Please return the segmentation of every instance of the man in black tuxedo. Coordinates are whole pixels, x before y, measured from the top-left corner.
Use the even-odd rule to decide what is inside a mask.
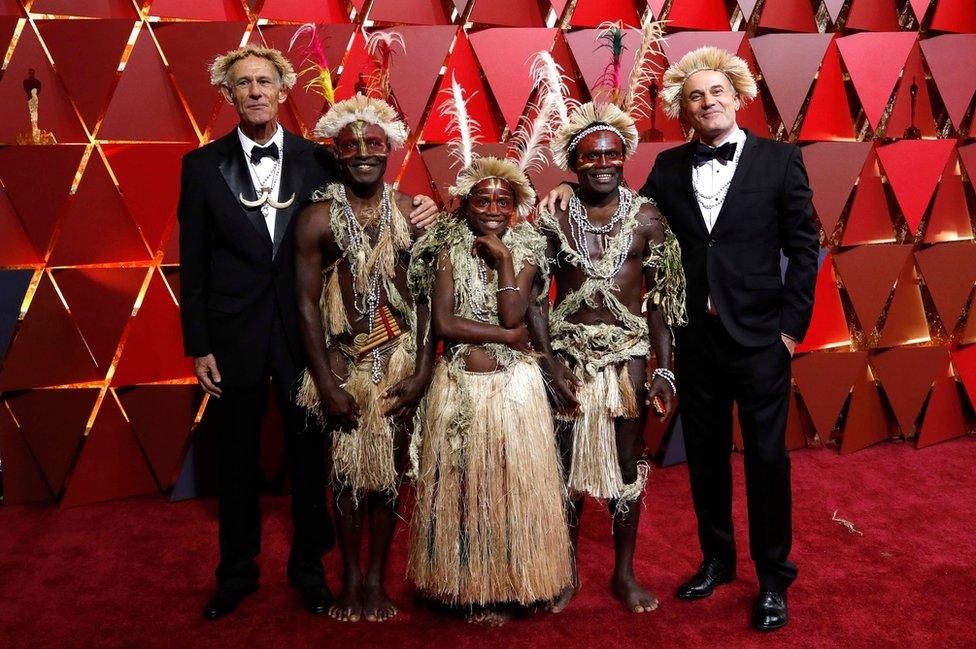
[[[181,306],[185,353],[194,357],[196,375],[202,387],[216,402],[218,453],[221,491],[219,513],[220,562],[216,570],[217,590],[204,607],[204,616],[212,620],[232,612],[242,598],[257,589],[260,522],[257,494],[260,426],[266,412],[269,379],[283,419],[286,451],[292,478],[292,515],[294,530],[287,575],[310,613],[325,614],[332,598],[325,581],[321,558],[333,546],[333,532],[326,505],[324,433],[293,402],[293,393],[304,362],[298,329],[294,260],[294,219],[309,193],[335,175],[335,161],[325,149],[285,130],[277,123],[277,112],[297,78],[292,67],[279,51],[251,45],[218,57],[211,68],[211,81],[240,115],[239,127],[222,138],[187,154],[183,161],[178,215],[180,224]],[[410,217],[427,224],[437,210],[429,197]]]
[[[660,153],[641,193],[654,198],[680,242],[686,279],[689,326],[677,331],[676,359],[682,421],[692,490],[704,560],[696,574],[678,589],[678,598],[690,600],[708,597],[716,586],[734,579],[736,558],[732,521],[732,480],[730,462],[733,402],[738,404],[743,441],[751,555],[759,578],[760,592],[753,606],[753,626],[769,631],[787,624],[786,590],[798,574],[790,559],[791,533],[790,461],[784,444],[790,385],[790,361],[797,342],[805,335],[811,316],[819,247],[817,231],[812,217],[811,192],[799,148],[793,145],[760,138],[736,126],[736,110],[756,93],[755,83],[744,61],[718,48],[702,48],[686,55],[665,73],[663,94],[669,115],[680,116],[693,130],[698,140]],[[781,251],[789,262],[781,280]]]

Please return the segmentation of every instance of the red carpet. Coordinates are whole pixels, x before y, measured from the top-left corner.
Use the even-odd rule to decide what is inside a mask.
[[[637,563],[638,576],[662,599],[658,611],[637,616],[624,612],[606,591],[612,555],[607,514],[590,503],[581,541],[582,591],[565,613],[515,621],[500,629],[486,629],[445,617],[418,605],[403,582],[405,534],[400,530],[391,564],[391,591],[402,604],[401,615],[388,623],[342,623],[305,614],[283,576],[289,530],[286,498],[266,499],[262,587],[230,617],[213,623],[202,620],[199,612],[211,588],[216,549],[215,501],[211,500],[169,504],[161,498],[142,498],[60,511],[52,507],[0,507],[0,643],[1,647],[383,646],[389,649],[418,646],[623,647],[649,646],[960,647],[976,645],[976,439],[965,438],[917,451],[906,444],[887,443],[843,458],[828,450],[807,449],[793,454],[795,558],[801,573],[790,593],[791,626],[770,636],[758,634],[749,628],[749,607],[758,585],[748,560],[744,500],[736,497],[740,578],[707,600],[691,603],[675,600],[673,590],[699,560],[685,467],[653,471],[648,488]],[[834,510],[864,534],[858,536],[830,518]],[[337,557],[333,552],[326,561],[332,585],[337,585]],[[741,458],[737,458],[737,495],[742,496]]]

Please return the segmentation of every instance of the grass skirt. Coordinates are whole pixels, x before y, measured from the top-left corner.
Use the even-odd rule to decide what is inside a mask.
[[[348,365],[348,376],[343,387],[355,400],[360,410],[359,427],[351,432],[337,431],[332,434],[333,460],[332,480],[334,485],[352,489],[355,493],[368,492],[395,491],[399,483],[395,460],[394,427],[398,424],[382,414],[389,401],[380,396],[385,390],[411,375],[414,370],[414,356],[406,350],[406,336],[402,335],[382,352],[382,378],[378,384],[371,382],[372,357]],[[309,409],[317,416],[321,417],[318,392],[312,379],[306,370],[296,403]]]
[[[535,362],[519,360],[503,370],[487,373],[471,373],[451,367],[445,359],[437,365],[427,397],[419,453],[416,506],[413,514],[408,574],[422,593],[449,604],[476,605],[505,602],[526,604],[555,597],[571,580],[570,549],[565,516],[565,494],[551,416],[542,376]]]
[[[580,412],[578,416],[559,416],[560,420],[573,421],[573,440],[570,470],[567,482],[570,493],[584,493],[600,499],[619,499],[633,492],[636,486],[638,496],[643,487],[643,481],[638,485],[625,485],[620,468],[616,442],[616,417],[632,419],[639,415],[632,384],[627,368],[627,363],[619,365],[609,365],[602,368],[593,376],[577,374],[581,384],[576,396],[580,403]]]

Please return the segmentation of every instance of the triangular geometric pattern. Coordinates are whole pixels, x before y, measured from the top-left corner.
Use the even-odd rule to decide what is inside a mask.
[[[976,77],[971,66],[976,57],[976,34],[950,34],[936,37],[920,41],[921,48],[953,124],[959,129],[970,106],[976,89]]]
[[[381,23],[399,23],[429,25],[445,25],[451,23],[450,14],[441,2],[432,2],[428,0],[373,0],[370,10],[369,19]]]
[[[546,23],[545,2],[531,1],[504,2],[489,0],[467,0],[463,2],[455,0],[455,5],[466,5],[473,1],[474,5],[468,20],[477,25],[507,26],[514,27],[544,27]],[[557,0],[551,3],[558,15],[562,13],[567,0]],[[459,15],[463,15],[462,7],[458,6]]]
[[[872,153],[866,163],[855,192],[851,207],[846,220],[841,242],[844,246],[890,242],[895,241],[894,226],[883,182],[878,172],[877,157]]]
[[[131,0],[99,0],[95,2],[80,2],[76,0],[34,0],[30,5],[31,13],[64,16],[77,16],[101,18],[125,18],[134,19],[138,17],[136,11]]]
[[[913,234],[916,232],[955,144],[953,140],[903,140],[890,145],[879,147],[877,151],[878,156],[910,230]]]
[[[876,373],[903,435],[910,438],[913,434],[916,420],[921,410],[924,401],[934,381],[945,372],[949,359],[947,351],[940,347],[904,347],[889,350],[873,355],[870,362]]]
[[[902,269],[885,315],[880,337],[877,343],[877,347],[883,348],[928,342],[931,338],[920,288],[920,280],[914,262],[911,256]]]
[[[17,504],[48,500],[52,495],[37,464],[5,404],[0,403],[0,453],[3,459],[2,485],[3,489],[3,503],[8,504]]]
[[[891,32],[899,30],[898,13],[894,2],[890,0],[853,0],[845,24],[846,29],[879,32]]]
[[[825,238],[830,240],[863,166],[872,145],[868,142],[818,142],[802,148],[802,154],[813,194],[813,204]]]
[[[976,345],[969,345],[952,351],[951,356],[952,364],[967,394],[971,404],[976,404]]]
[[[137,143],[132,144],[103,145],[102,150],[117,182],[125,206],[132,217],[153,254],[160,248],[163,238],[176,222],[176,209],[182,156],[194,148],[192,144]],[[147,174],[144,170],[152,168],[152,174]]]
[[[622,21],[624,25],[639,26],[641,18],[633,0],[578,0],[569,23],[574,27],[597,27],[605,21]]]
[[[889,244],[862,246],[835,255],[835,263],[844,285],[853,303],[855,312],[864,333],[868,333],[874,328],[885,302],[890,294],[895,282],[912,251],[912,245]]]
[[[902,76],[897,86],[895,100],[885,126],[885,134],[889,137],[907,137],[913,125],[918,131],[918,135],[925,138],[937,138],[939,130],[933,115],[932,96],[929,91],[930,84],[926,81],[927,73],[922,57],[922,50],[916,42],[903,68]],[[912,110],[913,100],[912,95],[914,87],[915,102],[914,120]]]
[[[7,191],[7,195],[36,251],[41,254],[46,254],[56,224],[68,200],[72,183],[86,147],[68,145],[64,146],[37,146],[0,148],[0,178]]]
[[[259,12],[260,17],[268,20],[286,22],[341,23],[348,22],[349,17],[342,0],[319,0],[313,3],[306,0],[265,0]]]
[[[803,0],[766,0],[763,7],[759,22],[760,28],[794,32],[817,32],[817,27],[811,4]]]
[[[60,494],[72,463],[84,435],[86,427],[99,393],[97,388],[77,389],[41,389],[8,396],[7,403],[20,425],[21,433],[43,475],[49,489],[56,496]]]
[[[869,368],[865,367],[862,374],[854,384],[845,422],[840,451],[842,455],[854,452],[885,440],[891,437],[886,411],[877,385],[871,376]]]
[[[247,19],[242,4],[237,0],[213,0],[209,2],[201,2],[197,0],[153,0],[149,8],[149,15],[165,18],[191,19],[213,21],[234,21]]]
[[[939,184],[929,217],[926,224],[923,243],[933,243],[969,239],[973,239],[973,230],[966,199],[964,183],[961,175],[957,174],[955,162],[951,160]]]
[[[669,21],[669,27],[673,29],[718,31],[729,30],[730,22],[723,0],[673,0],[667,15],[661,16]]]
[[[916,253],[916,259],[945,330],[951,334],[962,315],[962,311],[976,283],[976,245],[971,241],[959,241],[943,243],[924,248]]]
[[[801,355],[792,362],[792,372],[798,388],[816,429],[821,439],[829,439],[834,428],[841,410],[855,381],[863,372],[867,364],[868,356],[867,352],[822,352]]]
[[[0,190],[0,240],[3,244],[0,248],[0,266],[18,266],[40,264],[44,262],[32,245],[5,191]]]
[[[960,32],[976,32],[976,6],[969,0],[938,0],[935,11],[931,23],[930,29],[937,31]]]
[[[0,80],[0,144],[16,144],[19,135],[29,135],[31,131],[30,113],[24,83],[30,79],[32,70],[34,79],[41,84],[38,96],[38,129],[51,132],[58,143],[72,143],[87,142],[88,138],[69,99],[63,83],[52,67],[32,26],[29,22],[21,32],[14,52]]]
[[[396,30],[402,35],[412,58],[398,57],[392,61],[390,73],[390,83],[399,107],[403,114],[409,130],[416,131],[422,124],[425,111],[439,73],[448,54],[449,48],[457,32],[456,26],[445,26],[401,27]]]
[[[444,103],[450,101],[452,80],[456,80],[465,91],[468,114],[480,127],[480,142],[498,142],[504,129],[503,121],[495,116],[501,113],[492,100],[490,90],[482,76],[467,35],[463,31],[458,34],[444,74],[435,93],[422,135],[424,141],[431,144],[445,143],[456,137],[456,133],[449,129],[450,119],[441,112]]]
[[[865,32],[837,39],[837,44],[850,77],[859,97],[871,127],[876,129],[910,51],[917,38],[917,34],[909,32]]]
[[[104,20],[63,20],[37,21],[37,27],[51,55],[59,75],[89,130],[93,130],[109,98],[110,92],[118,77],[118,66],[133,28],[133,21],[124,19],[108,19]],[[84,56],[78,56],[78,42],[86,43]]]
[[[34,274],[33,268],[26,270],[0,270],[0,357],[4,356],[20,317],[21,307]]]
[[[166,59],[170,70],[200,130],[204,130],[211,119],[218,101],[222,101],[219,91],[210,84],[209,75],[201,74],[219,54],[240,46],[247,26],[245,22],[178,22],[174,23],[154,23],[152,30]]]
[[[57,293],[49,277],[44,273],[32,297],[27,314],[21,322],[7,352],[0,375],[0,392],[34,387],[53,386],[94,381],[99,379],[94,363],[76,326]]]
[[[71,475],[67,482],[65,494],[62,500],[62,507],[70,507],[108,500],[157,492],[158,488],[130,426],[124,417],[113,395],[109,393],[104,397]]]
[[[179,466],[204,393],[195,385],[151,385],[117,390],[117,394],[126,415],[161,487],[165,490],[172,488],[178,473]]]
[[[112,382],[113,386],[130,385],[194,377],[192,360],[182,355],[182,329],[176,302],[158,274],[154,273],[138,311],[130,323],[122,353]]]
[[[964,436],[970,432],[964,416],[957,383],[946,370],[937,378],[925,412],[925,416],[919,431],[916,447],[923,448],[939,442]]]
[[[528,101],[532,87],[529,71],[530,59],[537,51],[550,49],[558,30],[545,28],[523,28],[519,29],[495,28],[475,33],[470,36],[470,42],[507,124],[511,131],[515,130]]]
[[[76,194],[60,224],[60,231],[55,240],[48,262],[48,266],[62,266],[89,263],[145,262],[152,258],[134,222],[125,209],[123,201],[106,168],[101,156],[94,151],[87,164]]]
[[[918,23],[922,23],[932,5],[936,4],[936,0],[909,0],[909,5],[912,9]]]
[[[101,140],[121,140],[187,142],[197,142],[197,137],[160,56],[148,27],[144,27],[140,31],[96,136]]]
[[[80,268],[55,271],[54,278],[67,303],[72,316],[102,372],[106,372],[113,359],[122,335],[147,273],[147,268]]]
[[[799,136],[799,140],[852,140],[856,139],[845,88],[838,49],[833,41],[826,52],[807,108]]]
[[[849,345],[851,341],[844,310],[838,290],[831,255],[827,253],[819,270],[816,282],[813,312],[808,330],[804,338],[797,346],[797,352],[805,352]]]

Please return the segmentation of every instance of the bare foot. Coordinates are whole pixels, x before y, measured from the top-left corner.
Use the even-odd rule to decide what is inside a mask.
[[[344,584],[334,603],[330,608],[328,613],[333,618],[340,621],[357,621],[362,617],[363,611],[363,586],[361,581],[351,581]]]
[[[628,610],[635,613],[651,612],[657,608],[658,604],[657,598],[639,584],[633,574],[625,577],[615,577],[611,583],[611,591],[617,599],[621,601]]]
[[[470,623],[493,627],[500,627],[507,623],[513,617],[513,613],[505,607],[486,607],[471,613],[467,618]]]
[[[553,599],[549,607],[549,611],[553,613],[558,613],[564,610],[568,605],[575,595],[579,592],[580,588],[579,584],[575,583],[567,586]]]
[[[383,584],[366,584],[363,610],[365,619],[369,621],[385,621],[395,616],[398,611],[397,607],[387,594]]]

